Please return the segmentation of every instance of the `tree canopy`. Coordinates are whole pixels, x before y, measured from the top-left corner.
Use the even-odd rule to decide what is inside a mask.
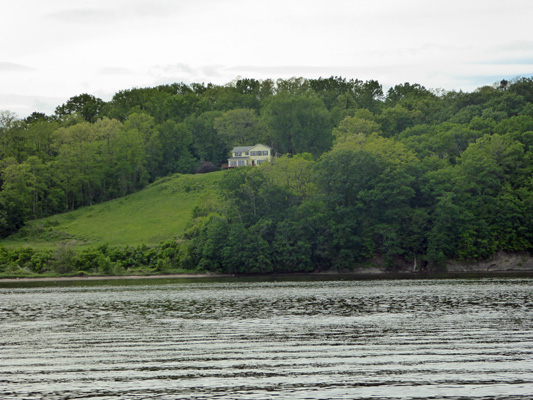
[[[333,77],[314,79],[299,78],[272,80],[239,79],[226,85],[180,83],[119,91],[108,103],[89,94],[76,95],[57,108],[53,116],[35,113],[22,120],[8,110],[0,111],[0,236],[12,235],[30,220],[125,196],[166,175],[216,169],[227,160],[232,147],[263,143],[273,148],[279,157],[271,164],[228,171],[220,185],[220,200],[206,212],[200,210],[182,244],[188,262],[213,270],[228,272],[263,272],[347,268],[379,255],[392,269],[401,262],[437,266],[447,259],[485,259],[500,251],[533,251],[533,78],[519,78],[480,88],[472,92],[434,91],[415,83],[400,83],[384,92],[380,83]]]

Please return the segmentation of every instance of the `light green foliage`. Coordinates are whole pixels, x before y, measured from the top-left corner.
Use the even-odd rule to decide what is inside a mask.
[[[261,165],[267,179],[275,185],[285,188],[295,195],[302,199],[308,198],[315,192],[316,188],[312,178],[312,174],[314,162],[310,153],[301,153],[293,157],[286,155],[275,159],[274,164],[265,163]]]
[[[214,120],[214,128],[227,147],[231,148],[235,146],[254,145],[264,141],[264,130],[255,110],[247,109],[236,109],[227,111],[222,115],[218,117]]]
[[[387,137],[395,136],[403,131],[408,128],[414,125],[414,117],[413,112],[408,110],[404,107],[400,105],[397,105],[391,108],[387,108],[383,110],[379,118],[379,121],[383,131],[383,134]]]
[[[2,241],[5,245],[14,246],[25,244],[37,248],[53,248],[67,238],[77,247],[105,244],[112,246],[121,246],[145,244],[153,246],[164,240],[176,236],[185,231],[192,218],[193,209],[203,204],[203,197],[215,191],[222,172],[194,175],[179,175],[157,181],[144,190],[123,198],[47,218],[48,219],[34,221],[18,236]]]
[[[377,134],[364,135],[360,133],[358,134],[351,134],[341,138],[339,138],[330,153],[333,153],[347,149],[356,150],[365,150],[387,160],[393,164],[399,166],[416,163],[418,160],[414,153],[406,146],[402,143],[393,139],[383,137]]]
[[[0,159],[11,158],[15,158],[17,162],[21,162],[25,155],[24,128],[23,124],[18,119],[16,114],[7,110],[0,110]]]
[[[453,123],[446,122],[441,124],[429,126],[430,125],[419,125],[407,129],[397,136],[400,141],[406,144],[406,146],[414,151],[420,159],[434,154],[440,158],[447,159],[450,163],[455,163],[456,158],[472,143],[483,134],[479,131],[470,129],[466,126]]]
[[[336,141],[339,141],[345,139],[350,136],[356,134],[363,134],[368,135],[374,133],[381,134],[381,128],[379,124],[372,119],[359,117],[357,116],[353,116],[351,117],[347,117],[341,121],[337,127],[333,129],[333,135]]]

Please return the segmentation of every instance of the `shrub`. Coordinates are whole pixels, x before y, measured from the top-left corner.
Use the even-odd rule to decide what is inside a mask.
[[[203,161],[199,167],[197,168],[195,172],[198,174],[200,174],[212,172],[219,170],[218,169],[214,164],[208,161]]]

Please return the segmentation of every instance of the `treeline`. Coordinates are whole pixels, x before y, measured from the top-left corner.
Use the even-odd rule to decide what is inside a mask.
[[[383,94],[379,83],[337,78],[309,80],[295,78],[290,80],[266,81],[242,79],[224,86],[197,84],[174,84],[120,91],[107,103],[87,93],[73,97],[57,108],[53,116],[35,113],[21,121],[9,110],[0,111],[0,238],[14,233],[28,221],[123,196],[138,190],[159,177],[175,173],[206,172],[218,168],[225,162],[232,147],[236,145],[263,143],[271,145],[280,153],[297,153],[309,150],[317,157],[331,146],[331,128],[357,108],[377,109]]]
[[[351,269],[357,265],[379,261],[391,269],[434,270],[443,267],[448,259],[485,259],[500,251],[512,252],[531,251],[533,242],[533,204],[531,150],[521,141],[528,136],[508,132],[500,134],[481,135],[455,158],[440,158],[434,154],[419,158],[405,143],[375,134],[353,133],[337,137],[333,149],[314,162],[310,154],[279,158],[272,166],[240,168],[227,174],[221,188],[223,199],[220,208],[207,208],[187,233],[181,260],[187,266],[197,265],[209,271],[232,273],[261,273]],[[473,135],[466,128],[462,134]]]
[[[378,255],[391,267],[403,261],[417,267],[441,265],[448,258],[476,259],[489,257],[499,251],[531,251],[533,240],[533,152],[533,79],[522,78],[485,87],[470,93],[429,90],[417,84],[399,84],[384,92],[379,82],[333,78],[309,80],[301,78],[279,81],[243,79],[224,86],[177,84],[119,92],[107,103],[88,95],[76,96],[58,108],[53,116],[36,114],[19,121],[9,112],[2,112],[0,123],[1,157],[0,228],[2,237],[14,232],[28,220],[127,195],[159,177],[174,173],[206,172],[218,168],[234,145],[268,144],[282,155],[273,165],[228,171],[221,186],[221,202],[198,210],[192,225],[180,245],[179,266],[223,272],[311,271],[316,269],[347,268]]]
[[[261,168],[241,168],[227,173],[221,187],[222,200],[219,208],[211,206],[202,211],[185,238],[182,261],[187,266],[197,265],[206,270],[230,273],[262,273],[346,269],[376,261],[376,257],[389,268],[409,268],[416,271],[442,268],[449,259],[486,259],[498,252],[523,252],[533,250],[533,80],[521,79],[512,83],[502,82],[494,87],[484,87],[473,93],[433,93],[417,85],[399,85],[389,90],[386,97],[369,109],[354,108],[325,136],[333,145],[318,157],[313,148],[306,147],[311,153],[288,154]]]

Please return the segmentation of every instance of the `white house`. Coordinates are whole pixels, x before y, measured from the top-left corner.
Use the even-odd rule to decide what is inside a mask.
[[[233,148],[232,153],[232,157],[228,161],[228,167],[231,168],[245,166],[256,166],[261,164],[265,162],[270,162],[273,156],[273,150],[268,146],[262,144],[258,144],[254,146],[238,146]]]

